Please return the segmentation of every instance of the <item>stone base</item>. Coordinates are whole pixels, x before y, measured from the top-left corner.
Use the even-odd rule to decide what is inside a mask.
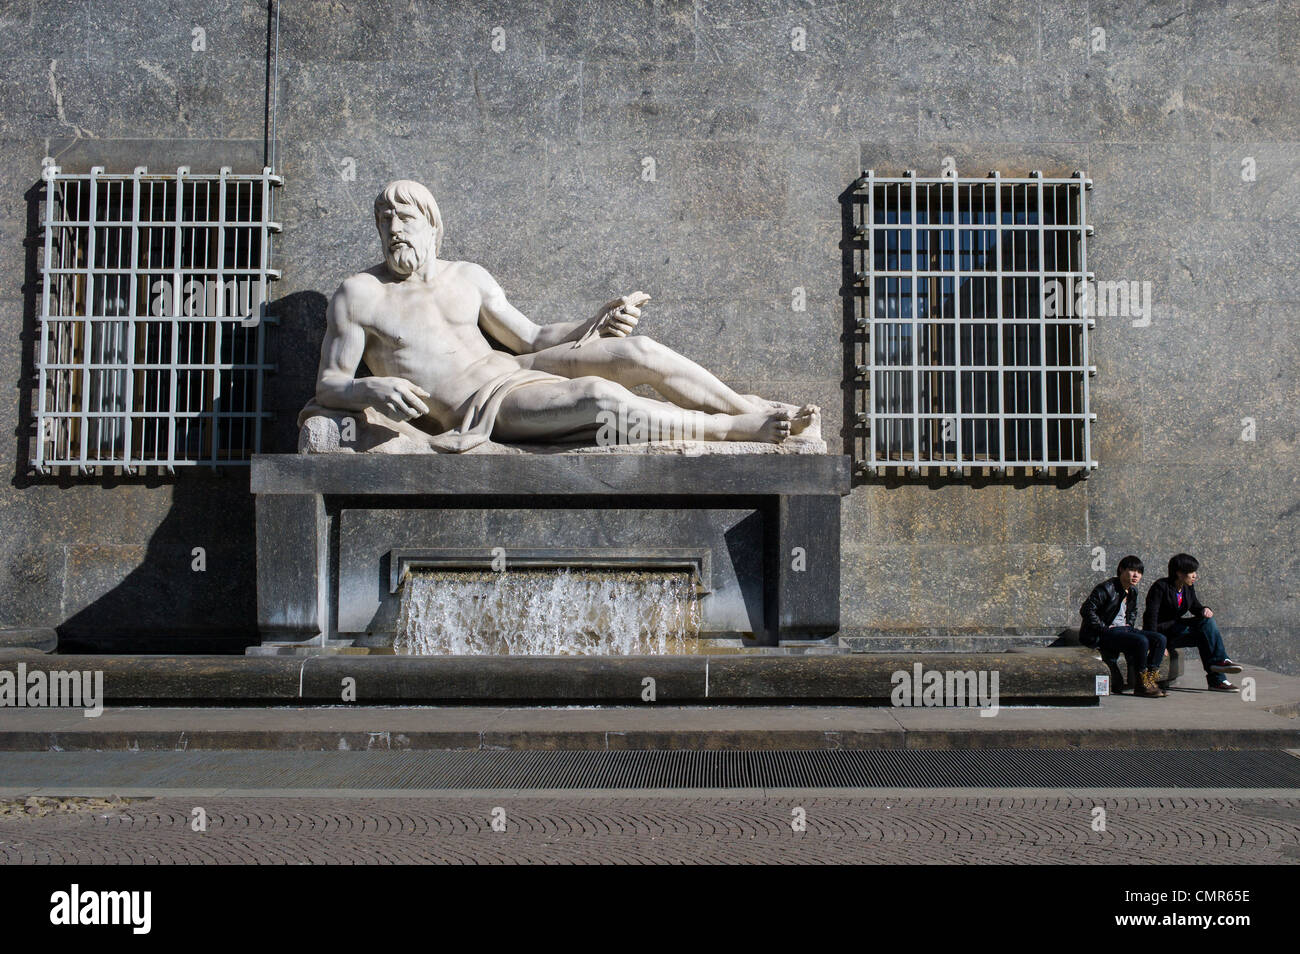
[[[483,569],[499,554],[507,567],[646,568],[686,563],[700,576],[700,634],[772,645],[791,638],[828,637],[839,629],[839,504],[849,489],[849,458],[822,454],[749,455],[579,454],[431,454],[409,455],[325,453],[253,456],[250,486],[256,496],[259,630],[264,644],[306,644],[322,636],[372,648],[391,643],[397,622],[403,566],[430,565]]]
[[[856,628],[843,630],[838,635],[838,645],[851,652],[962,653],[1004,652],[1026,648],[1059,645],[1079,645],[1077,641],[1062,644],[1060,630],[1056,628],[986,629],[940,627],[919,627],[902,629],[886,630]]]
[[[267,642],[260,645],[246,647],[245,656],[295,656],[304,657],[346,655],[369,655],[373,650],[355,646],[353,640],[316,639],[308,642]]]
[[[55,629],[33,628],[27,629],[0,629],[0,652],[9,651],[22,651],[33,650],[45,653],[52,653],[57,649],[58,637]]]
[[[1107,670],[1086,648],[1069,648],[981,654],[748,654],[681,656],[575,657],[414,657],[331,655],[304,660],[297,657],[30,656],[23,660],[28,670],[104,670],[104,704],[198,707],[238,704],[339,705],[344,678],[355,679],[357,705],[541,704],[632,705],[654,708],[644,701],[645,678],[654,678],[657,705],[778,704],[891,706],[898,672],[932,671],[998,673],[997,704],[1097,705],[1096,678]]]

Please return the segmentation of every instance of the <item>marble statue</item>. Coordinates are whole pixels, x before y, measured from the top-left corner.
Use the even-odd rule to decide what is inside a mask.
[[[401,436],[405,451],[467,452],[489,440],[510,444],[686,439],[777,444],[802,437],[820,444],[820,414],[816,405],[797,407],[737,393],[701,366],[643,334],[634,334],[649,296],[637,291],[608,302],[590,319],[537,325],[513,306],[489,272],[475,263],[439,259],[444,227],[433,195],[417,181],[390,182],[375,200],[374,212],[385,261],[346,279],[330,301],[314,400],[303,410],[298,423],[356,413],[365,426]],[[630,389],[646,385],[664,399],[645,398]],[[363,359],[372,376],[355,376]],[[507,350],[494,348],[488,336]]]

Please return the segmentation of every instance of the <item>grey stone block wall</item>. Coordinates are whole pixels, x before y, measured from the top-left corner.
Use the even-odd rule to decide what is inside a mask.
[[[1235,655],[1300,672],[1296,449],[1300,409],[1300,253],[1294,237],[1300,221],[1300,15],[1294,0],[816,3],[752,0],[339,3],[289,0],[281,4],[278,151],[281,171],[278,312],[268,403],[278,414],[266,450],[294,450],[293,416],[310,391],[327,297],[347,274],[378,258],[370,204],[385,180],[413,176],[435,190],[448,228],[444,255],[482,262],[526,312],[542,321],[584,316],[614,294],[641,288],[655,296],[642,327],[745,389],[822,404],[832,451],[852,452],[844,433],[841,195],[861,168],[934,174],[949,155],[963,174],[1087,171],[1092,178],[1090,264],[1099,278],[1153,282],[1152,326],[1102,318],[1092,338],[1095,475],[1088,482],[978,481],[866,482],[844,501],[841,615],[847,631],[894,631],[942,626],[1035,632],[1072,625],[1085,592],[1104,575],[1090,568],[1098,546],[1110,567],[1129,550],[1144,556],[1153,579],[1176,549],[1202,558],[1202,595],[1217,609]],[[0,627],[56,626],[88,634],[146,631],[179,644],[208,632],[252,640],[252,509],[243,472],[143,480],[34,480],[25,470],[32,319],[29,201],[44,154],[73,167],[261,167],[265,122],[267,11],[263,3],[29,0],[0,6],[0,375],[0,422],[10,441],[11,478],[0,490]],[[206,575],[188,570],[191,547],[208,546]],[[794,286],[805,288],[807,311],[790,310]],[[1241,181],[1244,158],[1255,159],[1257,180]],[[1255,419],[1256,440],[1240,440],[1245,417]],[[206,51],[192,50],[194,27],[205,30]],[[642,180],[644,158],[655,159],[655,182]],[[806,51],[790,49],[793,30],[804,30]]]

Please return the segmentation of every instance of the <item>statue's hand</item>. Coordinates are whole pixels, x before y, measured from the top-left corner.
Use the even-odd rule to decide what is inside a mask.
[[[402,421],[420,417],[430,412],[423,399],[431,397],[427,391],[401,377],[371,377],[358,378],[354,384],[360,392],[365,403],[395,420]]]
[[[638,322],[641,312],[641,307],[650,300],[650,296],[643,292],[637,291],[609,302],[601,308],[593,326],[594,331],[602,337],[624,337],[631,334]]]

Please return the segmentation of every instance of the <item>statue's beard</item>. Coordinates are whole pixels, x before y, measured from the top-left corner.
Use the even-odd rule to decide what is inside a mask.
[[[411,245],[402,244],[388,250],[386,257],[388,267],[392,272],[400,277],[406,277],[413,273],[422,263],[425,257]]]

